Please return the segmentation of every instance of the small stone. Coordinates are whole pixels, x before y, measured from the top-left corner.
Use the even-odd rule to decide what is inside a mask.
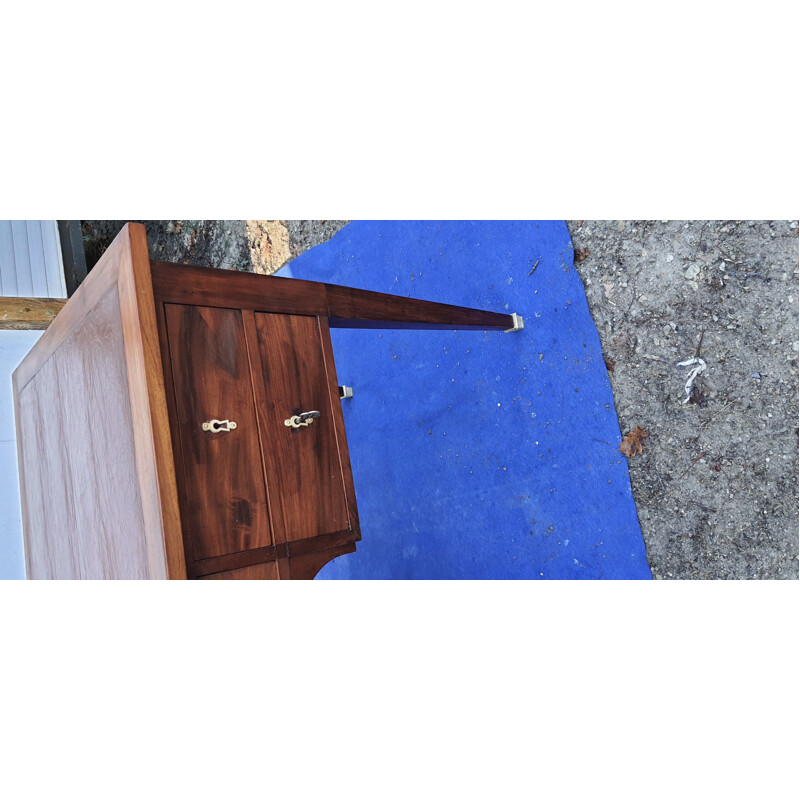
[[[751,378],[759,380],[761,379],[761,377],[760,373],[756,372],[754,372],[751,374]]]
[[[691,280],[695,278],[699,275],[700,271],[700,267],[696,264],[692,264],[686,269],[685,274],[686,277]]]

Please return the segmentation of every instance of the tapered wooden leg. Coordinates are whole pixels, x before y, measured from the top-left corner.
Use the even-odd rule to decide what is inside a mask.
[[[515,314],[507,314],[402,297],[325,283],[330,328],[445,329],[518,330],[523,327],[522,318]]]

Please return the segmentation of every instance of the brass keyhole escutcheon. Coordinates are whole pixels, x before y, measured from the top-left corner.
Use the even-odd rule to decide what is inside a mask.
[[[213,419],[202,424],[202,430],[214,433],[229,432],[237,428],[237,423],[229,420],[221,420]]]

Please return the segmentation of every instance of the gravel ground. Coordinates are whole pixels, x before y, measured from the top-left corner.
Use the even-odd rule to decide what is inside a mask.
[[[323,221],[307,220],[296,221],[290,220],[286,222],[289,233],[291,255],[294,258],[314,246],[327,240],[347,224],[347,220],[327,220]]]
[[[585,221],[568,221],[580,273],[603,346],[623,434],[641,425],[646,432],[641,454],[629,459],[632,486],[653,575],[657,578],[798,578],[798,223],[762,221]],[[708,366],[696,377],[690,401],[686,404],[685,382],[691,369],[677,364],[698,355]]]
[[[652,572],[656,579],[691,579],[798,578],[798,222],[792,221],[593,221],[567,221],[576,251],[576,264],[600,335],[623,434],[639,426],[645,430],[641,452],[629,459],[632,486]],[[152,257],[268,273],[337,233],[348,221],[147,221]],[[88,263],[92,264],[122,224],[113,221],[83,221]],[[684,385],[692,368],[678,363],[698,357],[706,368],[696,376],[688,403]]]

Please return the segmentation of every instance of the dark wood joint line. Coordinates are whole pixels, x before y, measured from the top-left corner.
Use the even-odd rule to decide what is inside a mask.
[[[283,543],[199,560],[190,564],[187,570],[189,577],[194,578],[216,573],[232,570],[287,558],[295,558],[311,554],[324,552],[352,544],[355,550],[355,542],[361,540],[360,531],[347,530],[322,535],[309,539]]]

